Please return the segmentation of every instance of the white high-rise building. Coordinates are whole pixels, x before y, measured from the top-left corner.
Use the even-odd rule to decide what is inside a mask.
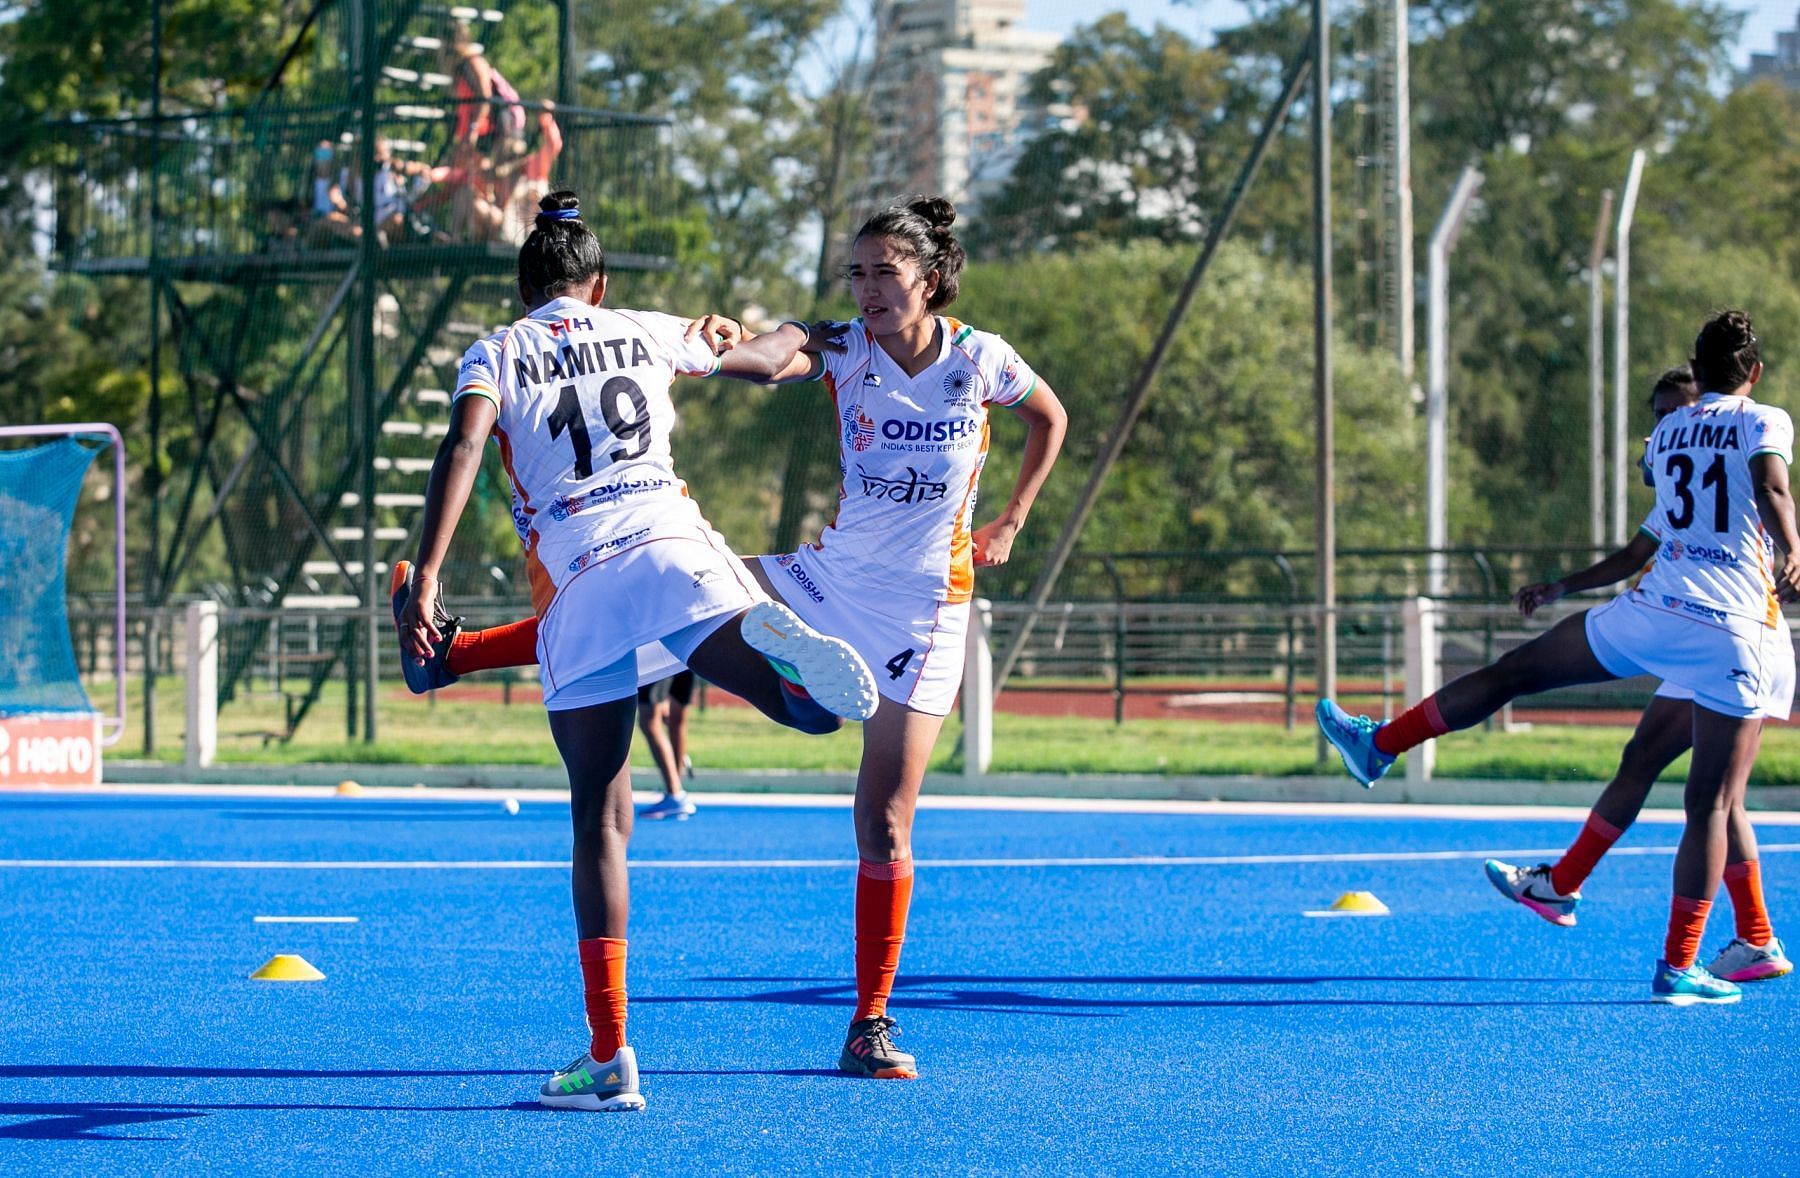
[[[880,6],[873,97],[875,140],[866,201],[870,206],[909,193],[942,194],[965,210],[973,210],[1002,187],[1025,144],[1042,125],[1047,113],[1033,108],[1028,97],[1031,76],[1047,64],[1060,39],[1056,34],[1023,29],[1026,0],[890,0]]]
[[[1748,70],[1739,76],[1742,84],[1766,79],[1773,80],[1791,89],[1800,89],[1800,17],[1796,17],[1796,30],[1776,32],[1777,43],[1775,53],[1752,53]]]

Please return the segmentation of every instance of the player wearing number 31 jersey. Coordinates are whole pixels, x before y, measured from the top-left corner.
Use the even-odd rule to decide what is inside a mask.
[[[1464,675],[1385,725],[1349,715],[1328,698],[1317,705],[1318,723],[1353,775],[1368,786],[1387,772],[1398,755],[1432,738],[1475,725],[1521,694],[1647,673],[1692,693],[1693,753],[1686,790],[1687,825],[1675,860],[1674,891],[1663,955],[1652,976],[1652,999],[1676,1005],[1736,1002],[1740,988],[1696,964],[1699,943],[1727,859],[1727,825],[1741,804],[1760,743],[1763,717],[1789,715],[1794,681],[1794,651],[1779,604],[1800,597],[1800,540],[1789,482],[1793,429],[1787,413],[1749,398],[1763,371],[1749,315],[1732,310],[1710,318],[1697,336],[1691,367],[1702,397],[1660,420],[1647,446],[1657,502],[1642,530],[1659,544],[1656,562],[1635,590],[1597,608],[1569,617],[1489,666]]]

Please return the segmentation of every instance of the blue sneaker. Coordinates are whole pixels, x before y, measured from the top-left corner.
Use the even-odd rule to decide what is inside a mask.
[[[460,677],[447,670],[446,659],[453,640],[462,627],[463,618],[449,616],[440,599],[435,605],[434,623],[441,634],[441,641],[433,645],[431,655],[422,666],[403,652],[400,664],[406,685],[415,695],[457,683]],[[391,592],[393,614],[397,624],[410,599],[413,587],[413,569],[409,561],[395,562],[392,573]]]
[[[639,810],[637,817],[650,820],[659,820],[668,819],[685,820],[697,813],[697,808],[685,792],[680,794],[670,795],[666,794],[656,802]]]
[[[1684,970],[1677,970],[1659,958],[1652,982],[1652,1002],[1680,1006],[1699,1004],[1729,1004],[1738,1002],[1742,995],[1740,986],[1716,977],[1697,963]]]
[[[1398,758],[1380,752],[1374,745],[1374,734],[1382,725],[1366,716],[1352,717],[1330,699],[1320,699],[1315,710],[1316,720],[1326,739],[1338,752],[1348,772],[1366,788],[1385,775]]]

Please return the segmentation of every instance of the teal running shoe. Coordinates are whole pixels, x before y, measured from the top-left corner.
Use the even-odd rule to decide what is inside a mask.
[[[1321,698],[1315,709],[1316,720],[1327,741],[1338,751],[1345,767],[1354,778],[1367,789],[1388,772],[1397,758],[1380,752],[1374,745],[1374,735],[1381,725],[1367,716],[1352,717],[1332,700]]]
[[[842,719],[865,721],[875,713],[879,700],[875,679],[865,662],[848,642],[815,631],[784,605],[767,601],[752,605],[740,621],[740,631],[747,644],[763,656],[784,680],[798,688],[822,710]]]
[[[640,1091],[639,1076],[634,1050],[628,1046],[621,1046],[615,1056],[604,1062],[597,1062],[587,1053],[545,1081],[540,1093],[540,1103],[549,1107],[611,1112],[644,1110],[646,1102]]]
[[[1697,963],[1684,970],[1677,970],[1660,958],[1652,982],[1652,1002],[1684,1007],[1697,1004],[1729,1004],[1739,1002],[1743,993],[1738,985],[1716,977]]]

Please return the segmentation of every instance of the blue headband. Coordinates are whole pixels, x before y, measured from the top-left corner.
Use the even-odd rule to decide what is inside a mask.
[[[578,210],[573,208],[568,208],[550,211],[542,211],[537,215],[541,218],[562,221],[575,221],[580,219],[580,214]]]

